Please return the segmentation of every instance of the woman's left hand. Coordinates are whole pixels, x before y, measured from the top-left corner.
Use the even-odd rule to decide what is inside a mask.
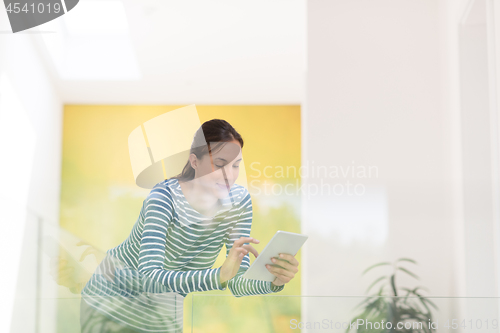
[[[293,256],[289,254],[280,254],[280,258],[273,258],[271,259],[276,266],[266,265],[266,267],[272,274],[276,276],[276,279],[271,283],[277,287],[283,285],[293,279],[298,270],[299,263],[297,259]]]

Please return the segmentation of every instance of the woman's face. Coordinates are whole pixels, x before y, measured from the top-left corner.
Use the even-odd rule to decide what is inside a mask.
[[[195,177],[208,191],[213,193],[218,198],[225,198],[229,193],[230,188],[233,186],[239,174],[239,166],[242,159],[242,155],[240,143],[235,140],[230,142],[225,142],[220,146],[212,150],[212,154],[205,154],[201,159],[197,159],[194,154],[191,155],[190,160],[194,168],[195,166]]]

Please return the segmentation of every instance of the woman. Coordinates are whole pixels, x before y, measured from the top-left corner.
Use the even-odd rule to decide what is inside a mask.
[[[245,188],[234,183],[238,176],[243,140],[240,135],[227,121],[214,119],[204,123],[195,134],[189,158],[181,174],[156,184],[144,202],[138,218],[128,238],[120,245],[108,251],[106,257],[82,291],[81,324],[83,333],[96,331],[113,332],[182,332],[182,315],[183,301],[188,292],[230,289],[235,297],[280,292],[297,272],[298,261],[291,255],[286,254],[281,258],[274,258],[275,265],[267,269],[277,277],[273,282],[250,280],[240,277],[250,266],[249,252],[258,257],[257,251],[249,243],[260,243],[250,236],[252,217],[252,203],[250,195]],[[211,269],[224,243],[227,249],[226,259],[221,267]]]

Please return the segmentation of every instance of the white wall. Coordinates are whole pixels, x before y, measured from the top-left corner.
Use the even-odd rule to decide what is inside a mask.
[[[460,1],[444,1],[447,16],[445,22],[446,37],[445,54],[446,63],[445,72],[447,79],[445,86],[445,106],[452,120],[453,128],[450,138],[452,150],[451,166],[454,182],[454,206],[453,215],[455,239],[454,254],[454,278],[452,282],[455,295],[473,297],[490,297],[498,295],[497,271],[499,270],[497,253],[499,244],[498,231],[498,199],[498,170],[498,145],[495,137],[498,127],[494,119],[498,114],[498,109],[491,102],[495,94],[489,93],[496,88],[491,80],[494,69],[495,56],[489,54],[490,48],[500,45],[490,34],[488,23],[488,7],[498,1],[480,0],[462,0]],[[452,303],[453,311],[457,317],[496,317],[498,313],[498,300],[489,299],[468,300]]]
[[[422,277],[420,282],[401,277],[400,282],[409,286],[418,284],[429,288],[427,295],[481,297],[498,295],[499,244],[498,181],[498,88],[498,62],[500,4],[495,0],[385,1],[315,1],[308,1],[308,69],[306,101],[303,116],[303,162],[346,167],[351,164],[378,167],[380,177],[347,179],[366,186],[367,192],[361,196],[343,197],[321,194],[304,197],[303,231],[311,236],[303,253],[303,291],[305,295],[363,295],[366,287],[378,274],[359,279],[360,272],[372,263],[407,256],[419,261],[419,267],[412,270]],[[463,318],[476,315],[497,317],[498,305],[495,299],[440,300],[440,319]],[[319,320],[328,314],[317,300],[304,299],[304,320]],[[346,178],[334,179],[305,179],[304,184],[345,183]],[[337,313],[342,313],[341,302],[350,303],[347,299],[330,301],[339,307]]]
[[[422,278],[418,282],[399,273],[399,284],[409,287],[423,284],[433,296],[456,296],[454,259],[455,251],[454,217],[457,199],[454,195],[453,160],[456,141],[453,137],[455,122],[447,106],[447,54],[443,54],[443,43],[447,43],[447,33],[444,19],[448,12],[443,2],[435,1],[366,0],[344,1],[313,0],[308,2],[308,48],[306,100],[303,117],[303,162],[339,166],[376,166],[378,170],[378,177],[365,178],[355,177],[350,180],[366,187],[366,195],[346,197],[319,195],[304,198],[303,215],[304,232],[310,235],[303,257],[303,294],[308,295],[364,295],[366,287],[377,277],[387,272],[383,270],[361,278],[360,273],[371,264],[403,257],[415,259],[419,266],[405,265]],[[312,301],[304,301],[303,314],[307,320],[328,316]],[[322,180],[331,183],[346,183],[346,178]],[[305,179],[304,183],[319,184],[321,179]],[[449,304],[443,303],[442,316],[449,312]]]
[[[460,43],[460,72],[462,135],[462,158],[464,186],[464,209],[466,261],[466,296],[491,296],[496,294],[494,251],[494,233],[492,191],[492,171],[489,97],[488,90],[488,66],[486,8],[484,0],[476,0],[470,17],[476,10],[483,18],[481,24],[474,22],[469,23],[469,18],[461,25],[459,33]],[[483,4],[478,8],[479,3]]]
[[[21,105],[22,113],[27,116],[26,127],[34,130],[36,138],[32,164],[26,167],[26,172],[20,165],[18,174],[3,174],[3,183],[13,181],[22,184],[24,180],[29,180],[25,195],[26,199],[19,203],[16,202],[17,198],[9,198],[15,193],[12,188],[2,188],[2,198],[6,198],[19,205],[20,215],[19,221],[12,219],[7,220],[6,210],[12,208],[2,205],[2,225],[7,226],[9,237],[2,240],[2,247],[10,250],[1,254],[3,267],[10,271],[2,276],[2,284],[12,291],[10,298],[2,297],[2,319],[0,323],[0,332],[34,332],[36,316],[36,289],[38,268],[37,263],[37,234],[38,216],[46,223],[57,224],[59,214],[62,135],[62,104],[45,67],[41,61],[34,43],[32,34],[18,34],[0,34],[0,76],[7,77]],[[12,137],[9,142],[3,142],[20,148],[12,154],[6,156],[6,151],[2,151],[2,161],[21,160],[26,152],[18,144],[24,140],[20,132],[18,137]],[[54,331],[54,314],[47,305],[41,315],[53,323],[48,325],[48,331]],[[0,11],[0,28],[3,32],[9,30],[6,12]],[[45,298],[54,296],[49,286],[41,285],[44,293],[38,295]],[[12,110],[0,110],[4,114],[12,113]]]
[[[459,34],[460,21],[468,5],[469,0],[445,0],[439,2],[441,9],[441,33],[442,39],[440,52],[441,56],[442,90],[443,111],[449,122],[449,131],[445,138],[448,151],[447,167],[450,171],[449,177],[451,181],[452,191],[449,195],[453,202],[451,216],[453,223],[452,233],[454,237],[452,250],[454,254],[453,259],[454,274],[450,284],[454,296],[466,296],[465,237],[465,230],[463,200],[463,186],[462,125],[460,99]],[[454,313],[463,316],[462,304],[452,303],[451,308]]]

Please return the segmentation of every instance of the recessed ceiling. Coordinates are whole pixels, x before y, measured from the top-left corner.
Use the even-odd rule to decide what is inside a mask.
[[[42,25],[39,29],[43,31],[51,30],[57,33],[35,35],[41,53],[54,77],[63,102],[70,104],[177,104],[194,103],[217,104],[298,104],[302,102],[305,71],[305,0],[276,0],[244,2],[239,1],[101,0],[87,0],[81,2],[72,10],[58,20]],[[96,13],[97,8],[103,12]]]

